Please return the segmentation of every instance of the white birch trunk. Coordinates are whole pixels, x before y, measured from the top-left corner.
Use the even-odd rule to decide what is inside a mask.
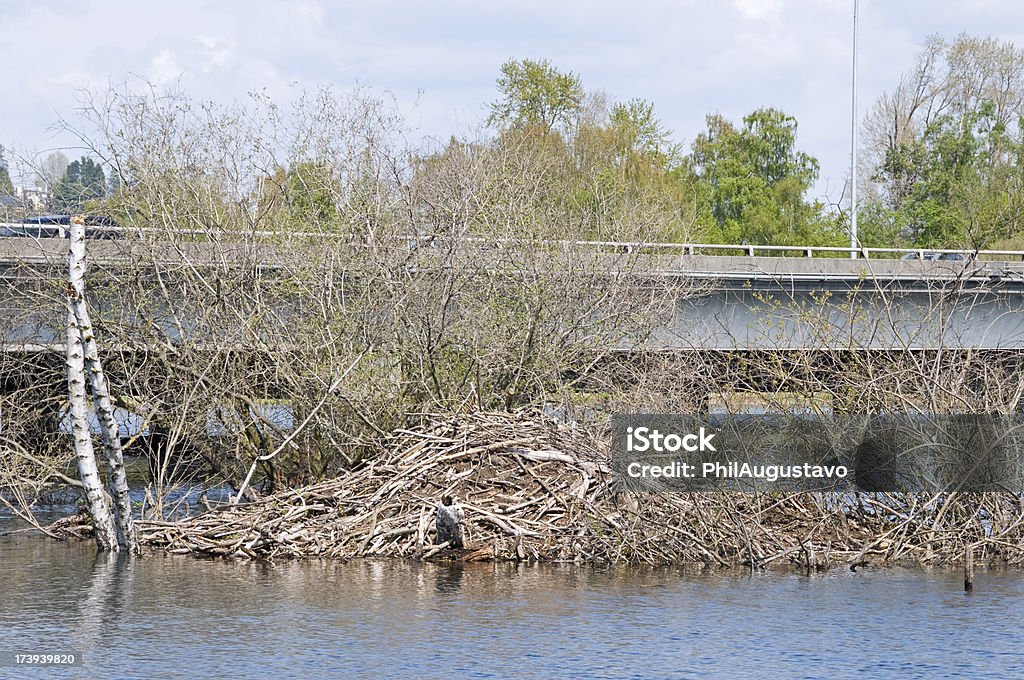
[[[102,434],[103,448],[108,470],[108,483],[114,502],[114,517],[117,533],[118,544],[121,548],[137,553],[139,548],[133,520],[119,431],[109,390],[98,354],[98,350],[84,295],[77,295],[71,303],[83,344],[85,366],[93,397],[97,418]],[[86,268],[84,260],[84,225],[78,224],[75,217],[69,231],[73,250],[76,243],[82,243],[83,265],[83,275]]]
[[[97,543],[101,550],[118,550],[119,546],[114,525],[104,492],[104,487],[100,477],[92,444],[87,417],[87,400],[83,345],[73,305],[84,287],[84,241],[71,239],[69,250],[69,264],[67,298],[66,361],[68,378],[69,412],[75,452],[81,480],[85,491]]]

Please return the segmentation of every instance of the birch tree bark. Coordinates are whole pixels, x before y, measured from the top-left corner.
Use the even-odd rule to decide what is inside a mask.
[[[109,390],[99,357],[96,340],[84,296],[84,272],[86,268],[84,257],[84,221],[78,217],[73,217],[69,232],[73,251],[77,243],[81,245],[83,278],[71,285],[81,285],[71,303],[82,340],[85,367],[93,397],[95,409],[102,436],[104,453],[108,470],[108,483],[114,502],[114,517],[119,547],[138,554],[139,548],[133,520],[119,431]]]
[[[92,444],[87,417],[87,400],[83,342],[74,308],[75,302],[81,298],[84,287],[85,260],[84,238],[71,238],[69,247],[67,301],[66,356],[70,419],[75,452],[81,481],[86,494],[90,515],[93,522],[95,538],[100,549],[117,551],[119,546],[113,520],[107,503]],[[80,236],[84,236],[84,227],[78,226]],[[72,225],[73,232],[77,226]]]

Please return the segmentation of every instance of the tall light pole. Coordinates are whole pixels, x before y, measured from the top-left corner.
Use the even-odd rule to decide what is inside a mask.
[[[858,249],[857,202],[857,71],[858,15],[859,0],[854,0],[853,41],[852,74],[851,135],[851,212],[850,245],[851,249]],[[851,250],[851,259],[857,259],[858,255],[857,250]]]

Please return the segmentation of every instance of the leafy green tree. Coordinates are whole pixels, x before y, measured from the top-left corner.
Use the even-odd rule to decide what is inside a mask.
[[[53,202],[55,209],[61,212],[72,213],[81,212],[84,205],[89,201],[103,198],[106,193],[106,179],[102,167],[90,158],[84,156],[80,159],[69,164],[63,176],[58,182],[54,191]]]
[[[554,67],[547,58],[539,61],[523,59],[506,61],[500,68],[501,73],[497,81],[500,99],[490,105],[491,111],[488,123],[502,128],[519,127],[536,127],[545,132],[567,127],[580,111],[583,95],[581,79],[573,73],[563,73]]]
[[[905,73],[896,89],[881,96],[865,119],[865,151],[872,168],[860,214],[866,221],[861,241],[868,245],[916,245],[928,247],[987,247],[1021,237],[1022,198],[1019,188],[1024,177],[1021,159],[1020,121],[1024,114],[1024,51],[1011,42],[961,35],[952,41],[931,35],[924,45],[913,68]]]
[[[454,138],[444,149],[416,160],[412,190],[419,199],[417,223],[440,229],[544,238],[573,237],[604,240],[685,240],[692,234],[692,178],[677,172],[681,159],[679,149],[655,114],[653,105],[640,99],[614,104],[602,93],[586,93],[578,76],[560,71],[548,61],[511,60],[503,65],[497,83],[500,97],[491,106],[489,122],[500,131],[492,140],[471,144]]]
[[[693,183],[690,177],[678,171],[682,158],[679,147],[671,138],[672,133],[658,120],[652,104],[639,98],[623,103],[615,103],[598,114],[582,117],[566,151],[571,183],[566,200],[577,214],[572,219],[586,226],[582,236],[604,240],[648,240],[667,241],[690,240],[692,227]]]
[[[944,115],[934,118],[921,135],[890,146],[872,179],[887,186],[902,186],[900,199],[884,214],[906,242],[933,247],[959,247],[965,245],[982,248],[997,240],[1011,237],[1019,231],[1023,205],[1018,187],[1023,179],[1020,162],[1022,147],[1008,132],[1008,127],[997,115],[997,108],[992,102],[982,102],[974,109],[959,115]]]
[[[667,170],[679,160],[679,146],[671,141],[671,131],[666,129],[654,114],[653,104],[641,99],[633,99],[626,103],[617,103],[612,106],[609,118],[608,129],[612,132],[621,164],[628,170]]]
[[[694,141],[689,167],[696,179],[700,208],[699,219],[707,237],[716,241],[774,244],[809,244],[830,243],[836,240],[837,233],[830,221],[824,218],[820,203],[806,200],[806,194],[818,176],[819,167],[816,159],[796,147],[797,121],[777,109],[759,109],[744,117],[742,127],[738,128],[720,115],[708,115],[706,129]]]

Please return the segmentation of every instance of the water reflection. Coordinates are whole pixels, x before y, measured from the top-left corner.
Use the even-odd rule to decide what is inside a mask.
[[[433,569],[434,581],[434,586],[436,594],[441,596],[450,595],[455,595],[460,592],[465,567],[461,564],[453,565],[440,565],[439,568]]]
[[[970,597],[961,592],[960,574],[952,570],[835,571],[813,576],[671,569],[555,567],[481,564],[443,565],[377,561],[289,561],[275,564],[208,560],[152,554],[140,560],[97,555],[90,543],[60,543],[28,536],[0,537],[0,649],[53,645],[85,652],[86,666],[61,673],[42,668],[36,677],[172,677],[196,675],[242,677],[509,677],[585,675],[591,677],[928,677],[956,672],[968,677],[1008,677],[1023,665],[1024,573],[979,571],[977,591]]]
[[[129,555],[110,553],[95,553],[91,571],[85,580],[84,589],[77,603],[77,616],[71,618],[76,622],[69,637],[69,651],[79,652],[86,649],[95,649],[100,645],[106,631],[116,628],[123,612],[130,610],[130,595],[132,584],[132,564],[136,561]]]

